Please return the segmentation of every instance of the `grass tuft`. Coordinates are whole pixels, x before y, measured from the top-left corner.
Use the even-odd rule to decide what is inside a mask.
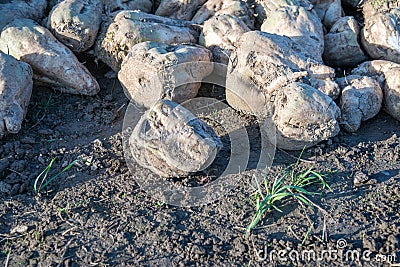
[[[291,198],[297,201],[301,204],[305,204],[309,206],[315,207],[325,213],[325,211],[311,200],[310,197],[314,195],[320,195],[323,193],[319,192],[310,191],[306,188],[312,185],[320,185],[324,189],[332,190],[328,183],[326,181],[326,176],[330,173],[324,173],[318,172],[312,167],[307,168],[301,167],[299,165],[301,154],[296,163],[291,165],[276,176],[272,184],[269,181],[267,176],[264,177],[263,184],[259,183],[258,179],[254,176],[255,184],[254,192],[251,197],[254,201],[256,212],[247,228],[247,233],[254,229],[263,217],[272,210],[283,211],[277,206],[283,199]]]
[[[49,178],[48,177],[50,171],[56,159],[57,158],[53,158],[51,161],[43,171],[39,174],[35,180],[34,185],[34,190],[36,193],[40,193],[40,191],[47,187],[51,182],[64,173],[74,166],[76,163],[80,161],[79,159],[75,160],[68,165],[59,172],[53,176]]]

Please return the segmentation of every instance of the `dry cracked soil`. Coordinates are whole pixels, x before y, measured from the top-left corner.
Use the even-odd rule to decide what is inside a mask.
[[[249,123],[248,131],[251,142],[250,161],[247,170],[242,173],[240,186],[228,192],[212,203],[197,207],[176,207],[163,203],[140,189],[134,177],[152,176],[148,170],[138,168],[136,173],[131,173],[124,158],[121,130],[128,101],[118,81],[104,76],[109,69],[102,64],[96,65],[87,63],[103,88],[97,96],[89,97],[62,94],[47,88],[35,87],[27,116],[20,133],[0,139],[0,266],[316,266],[388,266],[400,262],[400,219],[399,215],[400,173],[400,123],[383,112],[363,124],[356,134],[341,133],[336,137],[304,151],[302,165],[315,167],[317,171],[332,171],[326,179],[333,189],[312,197],[315,203],[327,211],[326,215],[314,208],[304,207],[290,200],[281,203],[282,212],[270,211],[249,235],[245,231],[255,211],[251,198],[253,190],[250,185],[259,147],[260,137],[256,126],[251,126],[251,118],[243,116]],[[300,153],[277,150],[268,178],[272,180],[278,172],[296,160]],[[55,157],[48,177],[54,176],[76,159],[81,159],[37,194],[33,188],[36,179]],[[197,185],[207,182],[208,176],[203,172],[182,182]],[[223,91],[204,86],[202,94],[223,99]],[[229,150],[222,150],[221,162],[229,156]]]

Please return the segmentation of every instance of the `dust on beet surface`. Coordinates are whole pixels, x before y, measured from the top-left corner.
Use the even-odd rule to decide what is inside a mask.
[[[339,239],[348,242],[345,249],[362,251],[369,250],[374,255],[394,255],[399,262],[400,222],[399,214],[400,160],[400,123],[382,112],[375,118],[365,123],[356,134],[343,134],[304,152],[303,158],[314,162],[318,171],[337,170],[327,178],[334,191],[315,197],[317,203],[330,213],[325,222],[319,212],[288,202],[283,207],[283,214],[276,211],[269,212],[258,228],[249,235],[244,232],[254,213],[254,207],[250,200],[251,163],[248,172],[243,173],[243,186],[209,205],[191,208],[180,208],[166,205],[141,191],[134,179],[134,175],[146,175],[147,170],[131,175],[124,159],[121,132],[125,109],[128,102],[118,81],[103,76],[109,69],[101,64],[90,67],[102,87],[100,94],[93,97],[66,95],[43,87],[35,87],[27,117],[19,134],[11,135],[0,141],[0,261],[11,266],[90,266],[138,265],[147,266],[203,265],[216,266],[270,265],[270,259],[260,254],[287,249],[299,251],[308,250],[320,251],[336,247]],[[91,163],[75,166],[56,179],[38,195],[33,190],[34,180],[48,164],[55,157],[54,169],[60,170],[79,157]],[[298,152],[277,151],[272,169],[269,174],[271,178],[298,157]],[[258,130],[248,128],[252,148],[256,151],[259,141]],[[361,171],[368,177],[361,185],[353,185],[354,174]],[[308,263],[300,258],[299,262],[274,260],[276,265],[302,265]],[[344,266],[341,261],[319,261],[322,266]],[[189,185],[197,185],[201,175],[185,182]],[[377,266],[376,258],[371,256],[371,260],[363,266]],[[321,237],[325,227],[329,242],[322,242]],[[303,243],[310,227],[309,219],[315,224]],[[214,96],[222,97],[218,92],[208,90]],[[206,89],[199,93],[207,95]]]

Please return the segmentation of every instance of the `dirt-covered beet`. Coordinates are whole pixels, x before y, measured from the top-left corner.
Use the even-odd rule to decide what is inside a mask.
[[[95,45],[96,56],[109,66],[115,71],[119,71],[121,63],[130,50],[135,44],[146,41],[154,41],[168,44],[197,43],[198,32],[192,26],[190,22],[161,17],[137,11],[120,11],[113,15],[103,24]]]
[[[330,97],[318,90],[321,86],[325,91],[327,86],[339,87],[332,79],[334,70],[305,56],[296,46],[292,40],[286,37],[262,32],[247,32],[239,39],[237,47],[228,66],[227,88],[226,95],[228,103],[237,110],[243,111],[259,117],[272,116],[280,119],[274,120],[278,131],[277,140],[277,146],[283,149],[298,150],[305,146],[310,146],[335,135],[340,131],[337,120],[340,115],[339,109]]]
[[[39,20],[44,16],[47,5],[47,0],[2,0],[0,3],[0,31],[10,22],[15,19],[20,18],[27,18],[35,20]]]
[[[297,5],[285,5],[287,6],[282,6],[266,14],[266,17],[261,26],[261,31],[289,37],[302,49],[304,54],[313,59],[322,62],[322,56],[324,48],[323,26],[320,20],[314,11],[305,8]]]
[[[211,50],[213,54],[213,61],[225,64],[228,64],[230,58],[230,54],[236,49],[236,43],[241,36],[246,32],[251,31],[244,22],[234,16],[230,15],[223,14],[215,16],[208,20],[204,22],[204,25],[202,29],[202,32],[199,38],[199,44]]]
[[[157,2],[158,1],[146,0],[102,0],[104,6],[104,10],[106,14],[109,14],[118,10],[139,10],[144,12],[149,13],[152,11],[153,6],[153,2]]]
[[[340,102],[341,113],[341,125],[347,132],[355,132],[360,128],[361,122],[372,118],[378,114],[381,109],[383,96],[383,93],[378,81],[372,78],[365,76],[350,75],[344,78],[337,79],[336,82],[338,83],[342,90]]]
[[[329,91],[326,87],[332,86],[337,88],[337,85],[333,82],[334,73],[333,69],[307,57],[303,54],[301,49],[294,41],[287,37],[263,32],[253,31],[245,33],[241,36],[237,43],[237,48],[232,56],[228,66],[227,89],[227,100],[230,105],[235,108],[242,111],[248,112],[254,115],[268,115],[273,114],[275,106],[275,96],[284,86],[294,82],[303,82],[316,87]],[[253,86],[241,82],[244,80],[252,81]]]
[[[364,48],[373,59],[379,59],[392,61],[400,64],[400,46],[399,42],[400,28],[400,8],[394,9],[387,13],[377,13],[371,16],[365,18],[365,25],[363,28],[361,36],[361,41]]]
[[[365,18],[368,18],[378,13],[383,13],[381,14],[387,13],[394,9],[400,8],[400,2],[397,0],[366,0],[361,3],[362,12]]]
[[[254,16],[253,11],[246,1],[239,0],[208,0],[195,14],[191,20],[196,23],[202,24],[203,23],[214,16],[225,14],[226,15],[231,15],[243,21],[250,29],[254,29]]]
[[[186,20],[190,21],[199,8],[208,1],[206,0],[171,0],[167,1],[161,1],[161,2],[155,13],[157,15],[177,19]]]
[[[313,6],[308,0],[299,0],[301,1],[295,0],[256,0],[254,5],[255,13],[257,14],[256,18],[257,22],[260,26],[268,16],[270,14],[277,10],[277,9],[288,6],[300,6],[306,9],[307,10],[312,10]]]
[[[325,27],[329,29],[342,17],[344,13],[341,4],[342,0],[310,0],[311,4],[313,4],[313,8],[321,20]]]
[[[400,120],[400,64],[394,63],[389,61],[379,60],[375,60],[373,61],[368,61],[363,63],[353,70],[352,74],[371,77],[375,79],[379,82],[382,89],[384,93],[384,107],[387,112],[392,116],[398,120]]]
[[[352,17],[342,17],[333,25],[328,34],[325,35],[324,40],[324,52],[323,56],[324,60],[328,65],[338,67],[355,67],[360,63],[368,59],[361,47],[359,43],[360,29],[356,20]]]
[[[101,0],[66,0],[61,2],[54,7],[49,15],[47,27],[51,30],[57,39],[73,51],[79,53],[87,50],[94,44],[102,19],[101,20],[103,6]]]
[[[31,65],[34,72],[34,80],[45,84],[63,92],[86,95],[93,95],[98,93],[100,89],[96,80],[90,73],[85,66],[81,64],[73,53],[53,36],[49,30],[29,19],[17,19],[5,27],[1,33],[0,38],[0,50],[11,55],[17,59],[25,62]]]
[[[193,115],[190,111],[175,103],[167,100],[160,100],[152,106],[149,112],[145,113],[137,124],[130,137],[129,142],[131,154],[141,166],[151,169],[156,173],[164,177],[174,178],[179,177],[187,177],[190,173],[194,173],[202,170],[208,167],[212,162],[222,146],[221,142],[211,127]]]
[[[11,133],[17,133],[21,128],[31,96],[33,84],[32,75],[33,77],[32,69],[28,64],[18,61],[11,56],[0,52],[0,139],[8,132]]]
[[[133,46],[128,55],[125,57],[118,75],[119,80],[124,88],[129,99],[149,108],[160,99],[165,99],[180,103],[184,102],[197,96],[203,78],[207,76],[213,71],[213,67],[210,63],[213,56],[210,51],[198,45],[169,45],[161,43],[151,42],[144,42]],[[182,86],[177,84],[182,82]]]
[[[275,109],[273,117],[277,132],[277,146],[282,149],[291,150],[300,150],[314,145],[322,141],[336,136],[340,132],[339,124],[340,110],[331,98],[320,91],[306,84],[300,83],[291,83],[278,91],[275,100]]]

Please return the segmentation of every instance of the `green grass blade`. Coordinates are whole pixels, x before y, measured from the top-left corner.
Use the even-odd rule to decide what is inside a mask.
[[[79,160],[75,160],[67,166],[60,172],[52,177],[48,180],[47,181],[44,185],[40,187],[40,190],[44,189],[45,187],[55,179],[67,171],[75,165]]]
[[[296,198],[305,204],[309,206],[311,206],[311,205],[308,200],[299,195],[294,195],[295,199]]]
[[[314,227],[314,223],[312,223],[308,229],[308,230],[301,244],[301,245],[305,245],[304,244],[308,238],[310,233],[311,233],[312,228]]]
[[[312,171],[312,174],[316,176],[320,181],[323,187],[323,188],[327,188],[331,191],[333,191],[332,189],[326,181],[325,178],[326,174],[322,174],[322,175],[314,171]]]
[[[279,191],[279,189],[282,185],[284,181],[285,177],[285,176],[282,177],[278,179],[275,179],[274,183],[272,187],[272,191],[271,193],[273,194]]]
[[[289,185],[287,186],[286,187],[286,188],[291,190],[295,190],[304,194],[309,195],[315,195],[320,193],[312,192],[311,192],[303,188],[304,187],[294,186]]]
[[[246,232],[249,232],[259,223],[263,216],[264,216],[265,212],[257,211],[255,215],[254,215],[252,220],[249,226],[247,227]],[[268,207],[264,210],[268,210],[270,208]]]
[[[48,174],[53,164],[56,159],[57,158],[53,158],[51,161],[43,171],[39,174],[35,180],[34,185],[34,191],[37,193],[39,193],[42,187],[43,182],[47,179]],[[41,181],[40,184],[40,185],[38,188],[37,185],[39,180],[42,176],[44,173],[44,176]]]
[[[275,205],[272,205],[273,208],[279,212],[283,213],[284,212]]]

